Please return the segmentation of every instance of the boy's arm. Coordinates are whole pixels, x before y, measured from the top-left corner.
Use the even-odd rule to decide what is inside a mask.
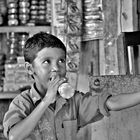
[[[114,95],[108,98],[106,102],[106,106],[107,106],[109,110],[117,111],[123,109],[134,106],[140,103],[140,92],[136,92],[138,93],[134,93],[124,94]]]
[[[40,103],[32,112],[32,113],[23,120],[12,127],[9,132],[9,140],[22,140],[26,138],[32,131],[35,127],[49,105],[55,101],[55,99],[57,92],[58,86],[62,84],[62,83],[66,81],[66,79],[61,79],[57,76],[56,78],[52,78],[49,84],[48,83],[48,87],[47,92],[45,96]]]
[[[35,127],[37,125],[37,121],[38,122],[45,111],[46,109],[50,104],[51,103],[49,99],[46,99],[47,97],[43,99],[40,103],[32,112],[29,116],[26,117],[28,118],[26,118],[12,127],[9,132],[9,140],[22,140],[26,138],[31,132]]]

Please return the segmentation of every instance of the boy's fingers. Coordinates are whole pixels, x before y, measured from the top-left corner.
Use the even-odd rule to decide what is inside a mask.
[[[62,78],[58,83],[58,86],[62,85],[61,84],[66,82],[68,80],[66,78]]]

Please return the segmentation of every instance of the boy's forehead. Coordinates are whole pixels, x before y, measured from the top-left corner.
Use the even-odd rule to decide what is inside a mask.
[[[50,48],[44,48],[37,53],[37,57],[62,57],[66,56],[66,54],[64,50],[60,48],[54,48],[48,47]]]

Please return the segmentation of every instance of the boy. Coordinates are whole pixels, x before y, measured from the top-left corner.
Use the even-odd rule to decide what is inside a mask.
[[[24,56],[26,61],[25,65],[29,73],[34,79],[34,83],[31,88],[24,91],[13,100],[9,107],[9,109],[5,115],[3,123],[4,127],[4,135],[11,140],[68,140],[75,140],[77,131],[84,126],[88,124],[102,119],[104,115],[109,116],[109,110],[119,110],[136,105],[136,104],[140,103],[140,93],[130,94],[125,94],[113,96],[104,92],[104,96],[100,96],[94,95],[93,97],[91,93],[84,94],[77,91],[76,90],[74,96],[69,99],[65,99],[60,96],[58,92],[58,88],[62,83],[66,82],[65,73],[66,75],[66,49],[63,43],[56,37],[50,34],[42,32],[36,34],[32,37],[28,39],[25,45]]]

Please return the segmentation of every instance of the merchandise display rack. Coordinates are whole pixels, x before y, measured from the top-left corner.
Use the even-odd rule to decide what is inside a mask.
[[[51,32],[51,27],[49,26],[1,26],[0,29],[0,33],[16,32],[25,32],[29,33],[34,34],[41,31]]]
[[[45,26],[0,26],[0,33],[4,33],[17,32],[15,33],[23,32],[30,33],[28,34],[32,35],[38,32],[44,31],[50,33],[51,31],[51,26],[47,25]],[[16,97],[19,93],[19,91],[8,91],[4,92],[6,91],[1,91],[0,94],[0,100],[7,99],[12,99]]]

